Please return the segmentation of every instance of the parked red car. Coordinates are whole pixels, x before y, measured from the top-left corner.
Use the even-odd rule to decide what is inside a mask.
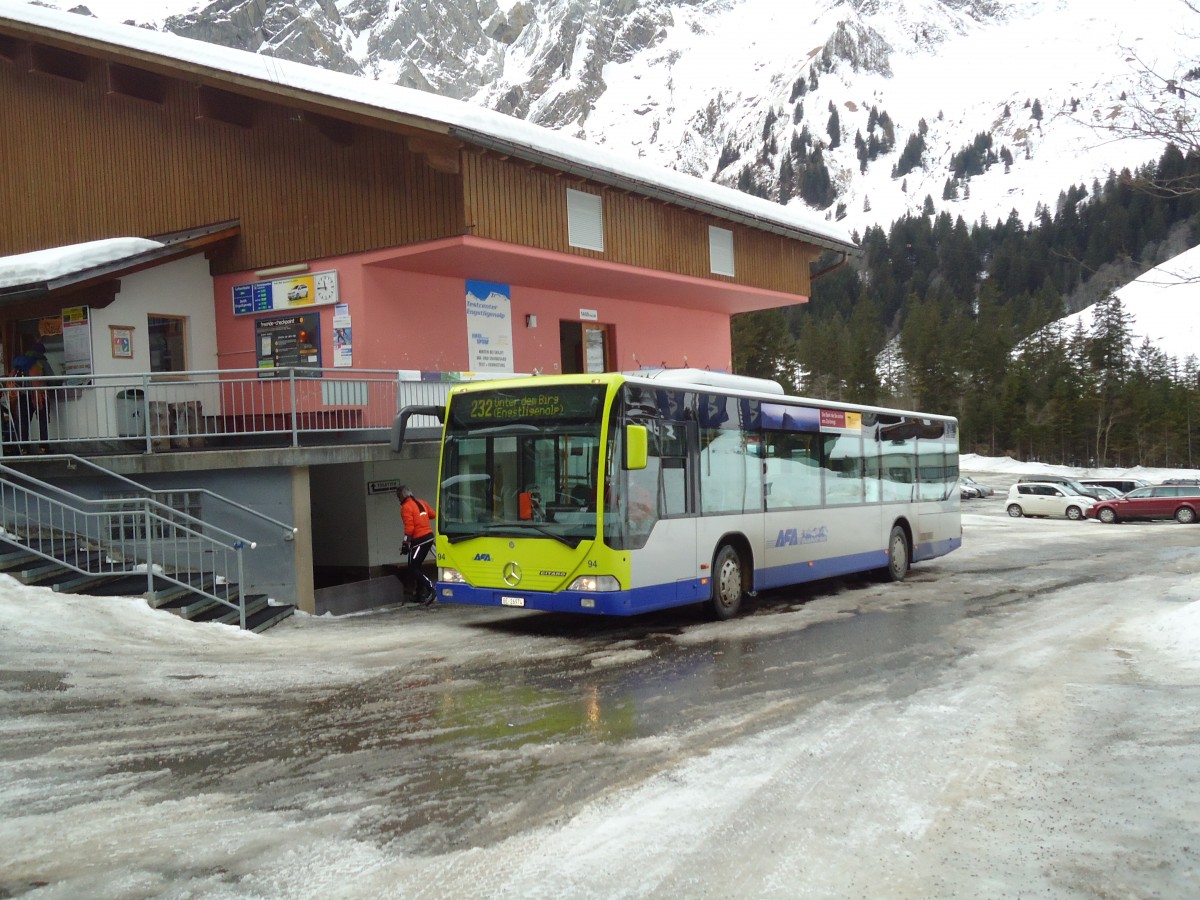
[[[1109,524],[1127,520],[1146,519],[1174,519],[1182,524],[1196,523],[1200,517],[1200,485],[1168,485],[1164,484],[1139,488],[1119,498],[1100,501],[1085,512],[1087,516]]]

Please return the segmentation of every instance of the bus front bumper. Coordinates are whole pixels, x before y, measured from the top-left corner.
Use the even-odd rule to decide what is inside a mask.
[[[458,583],[437,582],[437,595],[439,602],[554,612],[564,612],[611,616],[628,616],[679,605],[675,585],[665,585],[629,591],[597,592],[564,591],[558,592],[523,591],[510,589],[479,588]]]

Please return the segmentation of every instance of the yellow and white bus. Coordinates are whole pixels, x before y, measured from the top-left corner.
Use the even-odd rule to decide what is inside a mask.
[[[392,446],[398,451],[412,415],[434,415],[443,422],[437,514],[438,599],[444,602],[609,615],[631,615],[685,604],[706,603],[720,620],[737,615],[747,593],[873,569],[898,582],[914,562],[942,556],[961,546],[957,421],[952,417],[786,396],[775,382],[703,371],[663,369],[643,372],[531,377],[463,384],[452,390],[446,407],[407,407],[397,417]]]

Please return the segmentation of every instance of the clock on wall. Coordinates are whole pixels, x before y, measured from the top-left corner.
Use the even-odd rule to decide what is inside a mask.
[[[314,283],[315,303],[320,304],[329,304],[337,302],[338,296],[337,275],[336,271],[318,272],[313,277]]]

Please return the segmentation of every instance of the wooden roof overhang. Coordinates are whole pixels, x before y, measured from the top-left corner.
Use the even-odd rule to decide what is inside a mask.
[[[233,221],[212,224],[169,234],[150,236],[163,246],[109,262],[67,272],[50,279],[0,288],[0,307],[33,308],[45,301],[68,299],[73,303],[102,309],[112,303],[120,289],[120,278],[201,252],[211,254],[238,237],[240,230],[239,222]]]
[[[392,131],[410,138],[413,150],[426,156],[432,167],[457,172],[457,153],[468,146],[495,152],[624,191],[670,203],[723,220],[758,229],[840,254],[843,261],[862,252],[856,245],[748,212],[741,208],[576,159],[496,133],[316,91],[287,83],[265,79],[94,37],[0,16],[0,35],[9,34],[9,40],[29,40],[97,58],[115,65],[131,65],[168,78],[190,80],[199,86],[232,93],[256,100],[288,106],[312,117],[312,121],[333,136],[340,122]]]

